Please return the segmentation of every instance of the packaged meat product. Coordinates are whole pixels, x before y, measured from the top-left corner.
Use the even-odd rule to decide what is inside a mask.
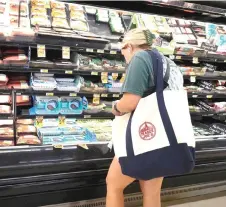
[[[28,83],[25,81],[15,81],[11,82],[11,80],[8,84],[8,88],[21,89],[28,89],[29,87]]]
[[[20,16],[19,15],[23,16],[27,16],[28,14],[28,7],[26,3],[24,2],[18,3],[20,2],[11,2],[10,5],[10,12],[9,10],[10,15],[16,15]]]
[[[41,142],[37,136],[31,135],[23,135],[25,136],[20,136],[17,140],[17,144],[21,144],[34,145],[40,145],[41,143]]]
[[[84,31],[86,32],[89,31],[88,24],[86,22],[75,20],[76,21],[72,20],[70,22],[71,27],[73,30]]]
[[[0,147],[5,147],[14,146],[14,141],[12,140],[0,140]]]
[[[74,20],[86,21],[85,15],[83,11],[80,11],[74,10],[70,12],[70,17],[73,21]]]
[[[65,18],[66,19],[67,15],[66,17],[66,13],[65,10],[57,9],[52,9],[51,16],[57,18]]]
[[[14,134],[14,131],[12,127],[1,127],[0,130],[0,138],[13,138]]]
[[[50,2],[45,0],[31,0],[31,4],[33,8],[33,6],[46,7],[46,9],[49,5],[50,7]]]
[[[26,28],[24,23],[24,25],[21,26],[20,27],[21,28],[16,28],[13,30],[12,35],[10,38],[10,40],[20,41],[24,41],[26,38],[26,42],[31,41],[33,41],[35,37],[35,32],[29,27],[31,26],[26,26]],[[23,26],[24,26],[25,27],[21,27]]]
[[[61,2],[53,1],[51,1],[51,8],[64,9],[65,9],[65,3]]]
[[[35,6],[34,5],[31,9],[31,15],[34,16],[36,15],[41,16],[46,16],[47,15],[47,11],[45,7]]]
[[[5,13],[6,7],[4,5],[0,5],[0,13],[3,14]]]
[[[36,133],[37,131],[36,127],[31,125],[20,125],[18,126],[17,127],[17,133]]]
[[[52,25],[53,27],[62,28],[69,29],[69,26],[67,20],[62,18],[53,18]]]
[[[5,104],[10,103],[10,96],[8,95],[0,95],[0,104]]]
[[[3,113],[3,114],[7,114],[11,113],[11,107],[7,105],[0,105],[0,114]]]
[[[8,81],[8,77],[4,74],[0,74],[0,86],[5,85],[6,85]]]
[[[79,11],[77,10],[84,11],[83,8],[83,6],[76,4],[69,4],[69,9],[70,11],[74,11],[76,10]]]
[[[9,49],[3,50],[3,56],[12,55],[25,54],[24,50],[16,48],[13,48]]]
[[[10,25],[14,27],[30,27],[30,22],[28,18],[24,17],[20,17],[20,18],[17,16],[10,16]]]
[[[3,64],[6,65],[12,64],[17,65],[23,65],[27,63],[28,59],[28,58],[27,56],[23,54],[18,54],[20,55],[14,55],[6,57],[3,59]]]
[[[12,126],[13,124],[13,120],[0,120],[0,127],[5,126]]]
[[[19,119],[15,122],[18,124],[25,125],[33,125],[34,124],[34,120],[30,119]]]
[[[33,16],[31,19],[31,24],[34,26],[38,25],[40,26],[47,27],[51,27],[51,24],[49,18],[48,18],[44,16]]]
[[[27,105],[28,104],[29,106],[30,102],[30,97],[25,95],[21,95],[23,96],[17,96],[16,99],[16,103],[21,105],[25,105],[26,104]]]

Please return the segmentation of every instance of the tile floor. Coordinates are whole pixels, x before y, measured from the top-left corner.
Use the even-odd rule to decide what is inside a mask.
[[[215,207],[213,206],[221,207],[225,207],[226,205],[226,196],[222,197],[221,197],[210,199],[200,201],[192,202],[184,204],[174,205],[169,205],[169,207]]]

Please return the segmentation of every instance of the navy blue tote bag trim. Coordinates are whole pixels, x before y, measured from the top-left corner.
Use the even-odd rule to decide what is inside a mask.
[[[165,177],[179,175],[188,173],[192,171],[194,167],[195,163],[195,151],[193,147],[188,147],[187,143],[178,144],[167,110],[165,104],[163,92],[164,88],[163,69],[162,56],[155,50],[151,50],[153,51],[148,51],[152,59],[155,78],[155,89],[161,118],[167,135],[169,140],[170,146],[159,149],[141,154],[136,156],[134,155],[131,132],[131,125],[133,114],[133,112],[128,122],[126,133],[126,145],[127,157],[120,157],[119,162],[121,166],[122,172],[124,174],[139,180],[148,180],[159,177]]]

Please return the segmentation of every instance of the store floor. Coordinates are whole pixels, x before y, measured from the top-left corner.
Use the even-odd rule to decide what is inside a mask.
[[[194,202],[187,203],[183,204],[175,205],[167,205],[165,206],[172,207],[215,207],[213,206],[221,207],[225,207],[226,205],[226,196],[222,197],[221,197],[210,199]]]

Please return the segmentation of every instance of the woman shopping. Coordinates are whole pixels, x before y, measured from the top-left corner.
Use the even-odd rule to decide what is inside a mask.
[[[121,51],[125,58],[128,65],[124,84],[122,88],[122,98],[118,101],[114,103],[112,111],[115,116],[113,123],[112,136],[115,154],[106,179],[107,185],[107,196],[106,207],[124,207],[124,199],[123,192],[126,187],[136,180],[138,180],[143,194],[143,207],[160,207],[161,203],[160,196],[163,177],[183,174],[191,172],[194,167],[194,154],[195,142],[188,105],[187,94],[183,87],[183,77],[179,69],[174,62],[167,58],[151,47],[155,37],[147,28],[130,30],[123,39]]]

